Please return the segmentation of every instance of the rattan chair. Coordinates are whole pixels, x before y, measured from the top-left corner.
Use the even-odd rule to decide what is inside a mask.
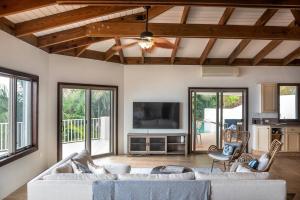
[[[241,154],[245,152],[247,147],[250,136],[250,133],[247,131],[239,131],[239,132],[237,135],[237,142],[241,143],[240,144],[240,148],[236,148],[233,153],[232,155],[227,156],[222,153],[223,151],[223,149],[218,149],[218,147],[214,145],[211,145],[208,150],[208,156],[213,159],[211,168],[211,172],[213,171],[214,165],[217,162],[223,162],[224,166],[224,171],[226,171],[226,162],[228,166],[241,156]]]
[[[272,164],[273,163],[277,153],[279,152],[281,148],[283,143],[276,139],[272,141],[269,152],[268,153],[270,157],[269,161],[265,169],[261,170],[256,170],[249,167],[248,164],[251,160],[255,159],[255,157],[253,155],[249,154],[242,154],[238,160],[238,162],[242,164],[242,166],[247,168],[251,170],[253,172],[267,172],[269,171]]]

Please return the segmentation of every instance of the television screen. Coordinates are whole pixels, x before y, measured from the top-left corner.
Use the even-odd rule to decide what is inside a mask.
[[[179,111],[180,103],[160,102],[134,102],[133,105],[133,128],[156,129],[179,129]]]

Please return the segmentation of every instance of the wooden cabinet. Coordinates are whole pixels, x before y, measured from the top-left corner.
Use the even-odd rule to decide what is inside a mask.
[[[292,128],[287,128],[286,131],[284,139],[284,148],[286,152],[300,152],[300,128],[294,127]]]
[[[277,84],[275,83],[262,83],[261,85],[260,83],[260,88],[261,94],[260,92],[261,100],[261,105],[260,112],[265,113],[270,113],[277,112]]]
[[[266,126],[258,125],[256,126],[254,126],[254,140],[253,149],[257,151],[261,151],[265,152],[269,151],[270,143],[271,139],[271,135],[270,126]]]
[[[128,153],[131,154],[182,154],[187,155],[187,134],[154,134],[134,133],[129,133],[128,136]]]

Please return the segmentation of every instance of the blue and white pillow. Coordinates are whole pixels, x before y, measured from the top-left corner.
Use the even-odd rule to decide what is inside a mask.
[[[233,154],[235,148],[236,147],[230,144],[225,144],[223,150],[223,155],[229,156]]]
[[[254,160],[251,160],[248,164],[249,167],[253,169],[257,169],[259,164],[259,161],[256,159],[252,159]]]

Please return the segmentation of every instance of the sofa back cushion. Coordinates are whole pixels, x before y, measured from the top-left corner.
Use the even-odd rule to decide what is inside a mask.
[[[156,181],[163,180],[194,180],[195,178],[195,174],[192,172],[187,172],[189,173],[173,174],[119,174],[118,177],[119,180],[158,180]]]
[[[197,171],[195,175],[197,181],[198,180],[222,180],[226,179],[245,180],[257,180],[255,179],[262,180],[268,179],[270,178],[270,174],[267,172],[257,173],[253,172],[247,173],[248,172],[243,173],[233,172],[228,172],[212,174],[207,174],[198,172]]]
[[[87,181],[87,180],[91,181],[104,180],[116,180],[117,178],[117,176],[116,175],[108,174],[97,175],[93,174],[53,174],[51,175],[47,175],[42,178],[45,180],[82,180]]]
[[[68,162],[63,163],[60,165],[54,168],[51,172],[52,174],[67,173],[74,173],[73,168],[70,161],[66,161]]]

